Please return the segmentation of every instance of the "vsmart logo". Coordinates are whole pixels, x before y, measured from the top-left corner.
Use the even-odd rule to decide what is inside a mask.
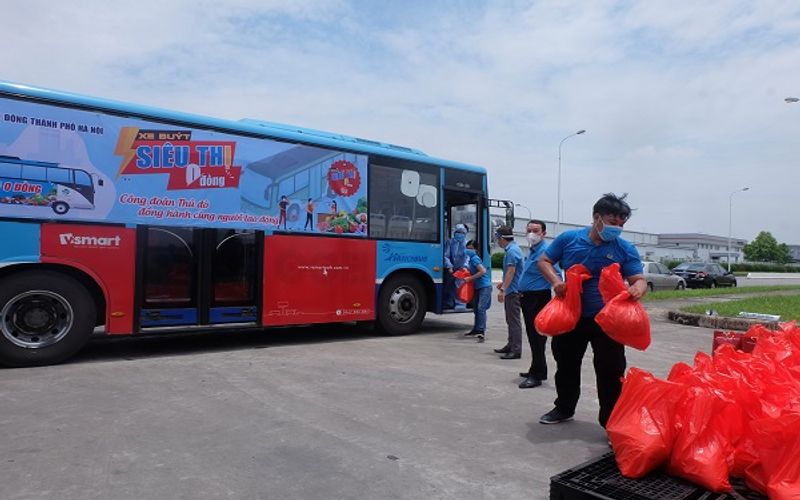
[[[63,246],[103,248],[116,247],[120,246],[121,237],[119,236],[108,237],[92,236],[77,236],[72,233],[60,233],[59,236],[60,244]]]

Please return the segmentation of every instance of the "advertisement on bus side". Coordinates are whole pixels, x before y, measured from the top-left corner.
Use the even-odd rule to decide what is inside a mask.
[[[236,227],[293,232],[326,233],[355,236],[368,235],[367,195],[367,156],[358,154],[268,139],[253,138],[188,127],[177,127],[131,118],[17,100],[0,98],[0,217],[86,221],[103,221],[131,224],[216,227]]]

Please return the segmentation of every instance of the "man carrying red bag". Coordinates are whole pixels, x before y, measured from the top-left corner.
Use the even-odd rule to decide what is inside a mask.
[[[631,209],[625,200],[626,195],[619,197],[610,193],[600,198],[593,207],[593,221],[590,227],[564,232],[557,237],[539,259],[538,265],[544,276],[552,284],[555,295],[562,297],[566,295],[566,285],[554,268],[554,263],[558,263],[562,269],[567,269],[576,264],[583,264],[593,276],[584,282],[581,300],[581,315],[576,327],[572,331],[553,337],[552,348],[557,366],[555,380],[557,395],[554,409],[542,416],[539,421],[544,424],[555,424],[572,420],[580,394],[581,365],[588,343],[592,345],[598,395],[600,406],[598,419],[601,426],[605,426],[621,391],[621,380],[626,368],[625,347],[608,337],[594,320],[595,315],[605,306],[597,285],[602,269],[616,262],[620,264],[621,273],[630,285],[628,289],[632,299],[638,300],[645,294],[647,289],[638,252],[633,245],[619,236],[631,213]]]

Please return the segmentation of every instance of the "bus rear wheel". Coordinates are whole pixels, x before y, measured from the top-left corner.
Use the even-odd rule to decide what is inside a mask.
[[[419,330],[426,313],[426,298],[423,286],[417,278],[408,274],[394,275],[382,284],[379,295],[378,308],[378,324],[380,331],[388,335],[401,335],[413,333]]]
[[[0,281],[0,365],[13,367],[36,366],[58,363],[73,355],[85,345],[93,330],[96,317],[96,306],[88,290],[78,281],[61,273],[50,271],[29,271],[10,276]]]
[[[62,201],[59,201],[52,204],[51,207],[54,212],[59,215],[63,215],[67,213],[68,212],[70,208],[68,204],[67,203]]]

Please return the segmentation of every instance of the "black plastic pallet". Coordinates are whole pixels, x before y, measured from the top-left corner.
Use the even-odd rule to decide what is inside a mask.
[[[735,494],[724,494],[709,492],[687,481],[659,472],[654,472],[640,479],[630,479],[622,476],[617,466],[613,451],[600,457],[565,471],[551,478],[550,493],[550,500],[577,500],[594,499],[627,500],[765,500],[767,497],[746,488],[741,481],[732,481]]]

